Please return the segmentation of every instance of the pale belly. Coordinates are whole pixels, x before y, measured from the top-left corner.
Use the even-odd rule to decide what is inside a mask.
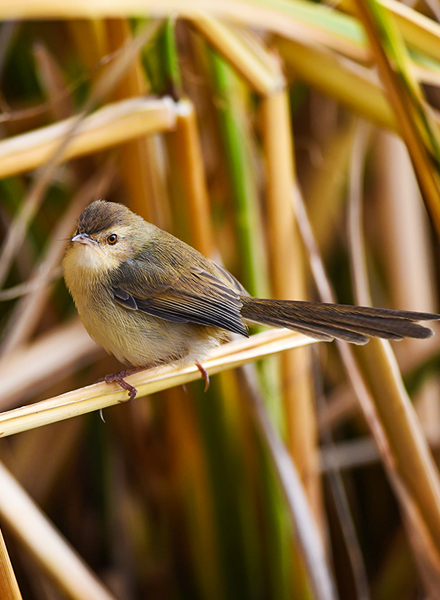
[[[175,323],[158,318],[136,311],[131,311],[115,305],[110,305],[104,309],[77,305],[81,319],[90,336],[108,352],[113,355],[121,362],[136,367],[149,367],[166,363],[175,362],[187,364],[203,360],[213,348],[229,337],[226,332],[218,328],[201,326],[189,323]]]

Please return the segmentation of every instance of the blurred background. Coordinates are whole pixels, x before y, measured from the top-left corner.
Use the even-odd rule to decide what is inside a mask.
[[[254,296],[326,300],[310,266],[312,247],[302,242],[307,226],[302,201],[338,302],[438,312],[438,207],[440,203],[437,138],[440,70],[439,2],[389,3],[387,10],[373,0],[358,0],[356,17],[350,3],[332,7],[304,0],[204,4],[205,13],[171,13],[118,6],[116,15],[90,1],[91,19],[69,5],[0,6],[0,328],[0,412],[85,386],[122,367],[87,338],[62,279],[60,263],[77,218],[87,204],[97,198],[120,202],[227,267]],[[436,596],[440,586],[440,499],[436,455],[440,437],[439,336],[430,339],[369,345],[343,360],[336,344],[315,344],[261,360],[254,366],[257,388],[251,393],[234,370],[213,376],[207,394],[200,381],[104,410],[104,423],[96,412],[0,440],[0,457],[4,467],[26,491],[101,581],[109,596],[80,591],[68,583],[62,559],[44,557],[30,539],[35,531],[31,512],[10,513],[11,498],[0,476],[0,524],[19,587],[24,599],[68,598],[281,600],[319,598],[299,548],[291,508],[249,396],[257,394],[299,473],[341,599],[409,600]],[[364,397],[359,400],[352,386],[355,377],[364,378]]]

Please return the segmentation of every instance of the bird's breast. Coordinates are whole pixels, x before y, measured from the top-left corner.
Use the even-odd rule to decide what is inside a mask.
[[[116,303],[110,284],[75,269],[73,275],[68,265],[64,264],[65,280],[76,305],[80,317],[90,336],[109,353],[113,355],[121,362],[136,367],[147,367],[170,362],[180,362],[191,363],[202,360],[207,356],[212,348],[218,345],[225,336],[225,332],[217,328],[200,326],[192,323],[175,323],[137,311],[127,309]]]

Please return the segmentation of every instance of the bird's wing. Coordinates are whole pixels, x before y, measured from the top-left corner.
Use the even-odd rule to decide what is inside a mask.
[[[240,311],[242,304],[239,289],[230,285],[219,277],[198,266],[179,272],[177,276],[173,276],[144,261],[134,261],[124,262],[112,277],[112,286],[115,302],[130,310],[136,310],[172,322],[191,323],[222,328],[226,330],[248,336],[247,330],[242,321]]]

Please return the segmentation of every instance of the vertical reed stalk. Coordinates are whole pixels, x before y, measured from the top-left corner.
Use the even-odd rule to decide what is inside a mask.
[[[157,167],[157,156],[154,146],[154,139],[141,139],[122,144],[119,149],[120,173],[126,186],[129,196],[129,202],[134,211],[151,221],[163,225],[163,210],[160,205],[164,201],[165,189],[160,179],[160,171]],[[114,92],[113,97],[118,100],[129,97],[145,95],[148,91],[148,86],[141,65],[140,58],[136,56],[131,67],[118,85]],[[130,42],[133,38],[129,23],[126,19],[110,19],[106,21],[107,41],[108,52],[114,52]]]
[[[273,290],[275,298],[294,299],[306,299],[303,249],[291,201],[291,190],[294,184],[294,161],[288,98],[286,90],[262,98],[262,114],[263,132],[267,169],[267,191],[266,204],[269,250],[271,258]],[[282,355],[282,370],[284,403],[287,426],[287,445],[296,464],[316,519],[321,523],[323,518],[320,482],[317,457],[317,431],[312,380],[311,353],[309,349],[304,348],[297,352],[287,352]]]
[[[3,536],[0,530],[0,598],[3,600],[22,600],[22,596],[16,580],[13,568],[9,556]]]

